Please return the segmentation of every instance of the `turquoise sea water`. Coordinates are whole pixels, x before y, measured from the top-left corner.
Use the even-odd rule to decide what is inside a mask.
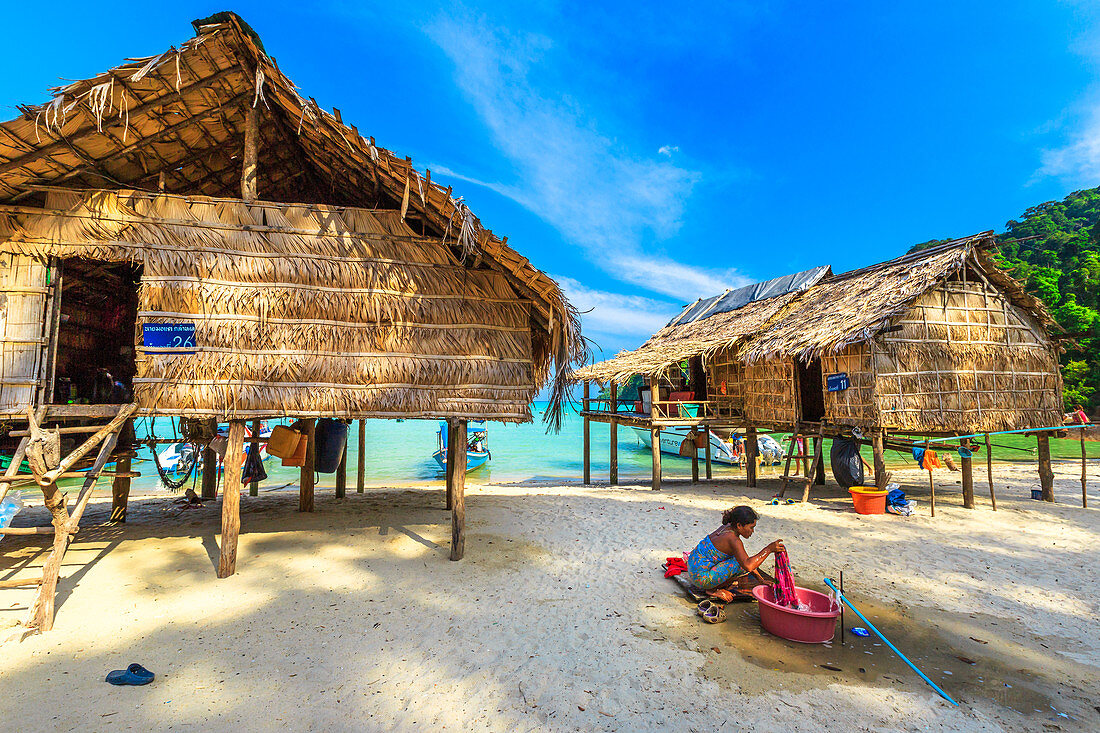
[[[547,434],[543,418],[546,403],[534,403],[535,422],[528,424],[487,423],[492,460],[467,476],[472,484],[501,483],[535,480],[581,480],[582,469],[583,421],[573,409],[566,414],[560,434]],[[438,422],[426,420],[367,420],[365,424],[365,484],[370,485],[442,485],[445,475],[431,456],[437,447]],[[651,461],[649,449],[641,445],[632,429],[619,426],[619,476],[623,482],[649,480]],[[994,437],[993,442],[1007,447],[994,449],[995,461],[1036,461],[1034,439],[1007,435]],[[609,430],[607,424],[591,423],[593,481],[608,480]],[[144,474],[133,483],[134,492],[143,493],[162,489],[148,449],[141,447],[134,468]],[[282,467],[278,458],[271,458],[264,464],[270,478],[261,485],[261,491],[298,483],[299,469]],[[690,460],[666,454],[661,457],[665,477],[690,477]],[[354,492],[358,454],[357,423],[353,423],[349,433],[348,485]],[[1080,458],[1080,446],[1076,439],[1051,440],[1052,453],[1055,458]],[[714,477],[743,477],[743,469],[714,463]],[[154,430],[160,438],[173,436],[172,420],[158,418]],[[886,460],[891,467],[912,466],[911,457],[889,452]],[[319,474],[318,487],[334,487],[336,474]],[[1087,443],[1089,456],[1100,456],[1100,441]],[[761,475],[782,475],[782,466],[761,468]],[[147,432],[148,424],[138,423],[139,436]],[[975,461],[984,463],[984,455],[975,454]],[[865,458],[871,460],[870,449],[864,449]]]

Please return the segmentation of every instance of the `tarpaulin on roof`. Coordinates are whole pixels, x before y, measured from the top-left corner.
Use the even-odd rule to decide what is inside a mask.
[[[815,284],[831,271],[829,266],[820,266],[812,269],[753,284],[706,299],[700,300],[689,306],[667,325],[685,324],[717,314],[740,309],[750,303],[771,298],[807,288]]]

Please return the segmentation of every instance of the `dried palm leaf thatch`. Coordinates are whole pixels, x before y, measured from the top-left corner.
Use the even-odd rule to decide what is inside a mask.
[[[64,256],[131,259],[147,264],[146,275],[191,277],[225,282],[333,285],[347,267],[362,273],[351,279],[363,297],[341,307],[383,319],[408,296],[422,296],[420,308],[441,308],[447,294],[478,291],[483,308],[465,304],[465,317],[482,317],[499,298],[526,301],[534,383],[553,381],[550,421],[559,420],[570,366],[588,360],[577,314],[556,283],[481,224],[462,199],[402,158],[344,122],[338,110],[324,111],[286,77],[246,23],[232,13],[220,13],[195,23],[196,36],[158,55],[131,60],[94,77],[56,88],[48,104],[20,107],[21,116],[0,125],[0,214],[23,216],[28,201],[40,205],[43,190],[50,190],[51,207],[80,215],[39,221],[20,247],[52,252]],[[258,116],[257,155],[258,200],[241,207],[241,155],[248,117]],[[81,202],[65,202],[57,190],[122,189],[131,192],[116,200],[74,194]],[[289,286],[272,299],[275,309],[300,306]],[[241,302],[241,294],[226,285],[219,300]],[[149,286],[182,290],[184,280],[170,285],[161,280]],[[517,312],[499,304],[506,320]],[[158,190],[200,198],[160,195]],[[396,291],[387,302],[381,291]]]
[[[43,257],[79,257],[141,264],[138,323],[194,322],[197,346],[173,349],[138,346],[139,358],[135,397],[146,413],[220,416],[224,419],[261,415],[294,415],[466,417],[518,421],[530,419],[529,403],[550,368],[551,350],[536,348],[530,301],[517,295],[503,272],[462,264],[441,239],[414,235],[393,219],[358,210],[298,205],[279,206],[121,191],[92,191],[51,196],[47,209],[5,214],[0,225],[0,251]],[[165,383],[168,387],[154,404],[153,397]]]

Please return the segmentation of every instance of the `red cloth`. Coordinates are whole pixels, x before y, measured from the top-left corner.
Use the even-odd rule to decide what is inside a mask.
[[[667,567],[664,578],[670,578],[688,570],[687,565],[682,557],[669,557],[666,561]]]
[[[775,553],[774,557],[775,563],[775,575],[777,583],[773,588],[773,597],[778,604],[789,607],[796,606],[798,602],[792,575],[790,569],[787,551],[783,550]]]

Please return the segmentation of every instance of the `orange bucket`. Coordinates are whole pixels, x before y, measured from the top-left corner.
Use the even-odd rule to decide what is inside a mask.
[[[884,514],[888,491],[875,489],[866,489],[855,487],[849,489],[852,498],[855,511],[860,514]]]

